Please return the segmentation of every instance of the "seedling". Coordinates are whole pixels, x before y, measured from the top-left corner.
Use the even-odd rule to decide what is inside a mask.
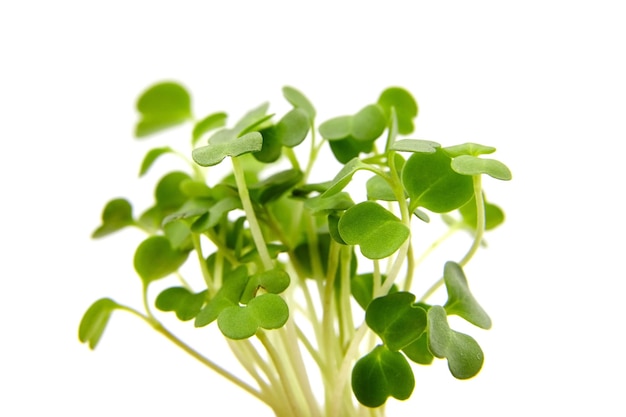
[[[79,339],[93,349],[98,345],[111,314],[118,310],[132,313],[193,357],[270,407],[277,416],[383,416],[388,397],[404,401],[411,396],[420,367],[444,359],[455,379],[473,378],[482,368],[484,353],[474,338],[451,328],[447,316],[456,315],[482,330],[491,328],[491,319],[472,295],[464,269],[484,242],[484,233],[504,222],[503,210],[485,200],[482,179],[485,174],[499,180],[511,180],[510,170],[498,160],[484,158],[496,149],[475,143],[443,146],[433,141],[410,138],[419,107],[411,94],[401,87],[386,88],[375,101],[355,111],[317,123],[315,107],[303,93],[289,86],[282,90],[290,110],[280,115],[271,114],[268,102],[254,108],[230,125],[225,112],[214,112],[199,120],[193,116],[190,95],[182,85],[167,81],[150,86],[136,102],[140,118],[134,134],[142,139],[183,123],[190,126],[189,137],[174,146],[149,149],[140,166],[140,177],[156,167],[162,158],[182,157],[189,169],[165,173],[155,186],[154,204],[137,216],[129,200],[119,197],[105,204],[101,224],[92,235],[98,239],[131,226],[146,232],[134,255],[134,268],[142,284],[143,312],[105,297],[90,305],[79,325]],[[193,348],[161,323],[164,314],[174,314],[186,327],[192,323],[200,333],[208,326],[217,326],[249,377],[243,380],[201,352],[212,343]],[[458,231],[472,234],[467,252],[451,254],[436,276],[420,275],[419,264]],[[424,246],[419,232],[432,225],[431,216],[449,228],[444,237]],[[341,168],[328,175],[329,162],[318,157],[327,146]],[[148,288],[156,281],[169,283],[154,299],[149,299]],[[356,196],[356,174],[367,177],[362,202]],[[447,301],[439,306],[429,300],[439,288],[447,292]],[[433,285],[420,296],[413,293],[417,281]],[[228,175],[212,167],[229,163]],[[427,248],[424,254],[415,253],[418,246]],[[312,182],[313,174],[326,179]],[[318,379],[324,387],[312,386]]]

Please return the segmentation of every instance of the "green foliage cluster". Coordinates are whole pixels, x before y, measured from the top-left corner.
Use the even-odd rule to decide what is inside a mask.
[[[277,416],[352,416],[369,407],[372,415],[383,415],[387,398],[408,399],[415,388],[415,369],[445,358],[452,376],[468,380],[482,369],[484,354],[474,337],[451,329],[447,316],[456,315],[482,330],[491,328],[491,320],[471,292],[463,269],[483,243],[484,233],[505,221],[502,209],[485,201],[482,180],[484,174],[499,180],[511,180],[510,170],[498,160],[484,158],[496,149],[471,142],[444,147],[437,142],[411,138],[419,106],[411,94],[401,87],[388,88],[373,102],[350,114],[334,117],[317,124],[315,107],[301,91],[285,86],[282,93],[292,108],[281,116],[269,112],[269,103],[258,105],[229,126],[226,112],[214,112],[200,119],[194,118],[189,92],[177,82],[161,82],[150,87],[139,97],[136,137],[144,138],[181,124],[191,125],[187,153],[168,146],[149,149],[139,168],[142,177],[168,155],[183,158],[189,169],[165,173],[154,188],[154,204],[137,216],[129,200],[115,197],[104,206],[101,225],[92,233],[98,239],[131,226],[147,233],[134,253],[134,268],[143,285],[144,312],[103,297],[86,310],[79,327],[79,340],[95,349],[113,312],[120,309],[136,315],[195,358],[270,406]],[[421,258],[415,255],[416,227],[426,227],[433,215],[440,216],[451,231],[468,230],[474,239],[462,259],[446,261],[440,277],[420,299],[412,293],[417,264],[444,240],[437,240]],[[252,381],[242,380],[168,331],[159,319],[160,314],[171,314],[199,328],[216,324]],[[317,158],[326,145],[342,167],[325,182],[310,182],[314,168],[326,172],[328,163]],[[366,173],[366,201],[356,201],[350,191],[356,172]],[[324,398],[315,398],[309,364],[316,365],[324,385]],[[180,268],[194,262],[202,283],[192,285]],[[150,284],[163,280],[172,283],[152,300],[147,296]],[[232,167],[224,178],[215,179],[211,168],[229,159]],[[443,305],[429,304],[430,297],[439,287],[446,288],[447,300]],[[308,144],[306,158],[298,155],[294,148]]]

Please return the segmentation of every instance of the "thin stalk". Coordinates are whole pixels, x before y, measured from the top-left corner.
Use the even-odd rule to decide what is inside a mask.
[[[135,315],[143,320],[147,323],[155,330],[191,356],[218,374],[236,385],[264,403],[270,405],[268,399],[260,392],[225,369],[221,367],[192,348],[164,327],[159,321],[152,317],[145,315],[130,307],[124,306],[120,306],[120,308]]]
[[[473,175],[474,195],[476,203],[477,221],[475,235],[471,247],[463,258],[458,262],[461,267],[465,266],[473,257],[481,245],[485,229],[485,212],[484,201],[482,193],[481,175]],[[432,285],[424,294],[421,298],[420,301],[424,302],[434,294],[445,282],[443,277],[442,277]]]
[[[254,211],[245,179],[243,169],[237,157],[232,157],[231,159],[233,167],[233,171],[244,211],[249,225],[252,237],[262,262],[265,269],[269,270],[273,268],[273,264],[266,245],[264,238]]]
[[[202,247],[200,239],[200,235],[196,233],[191,233],[192,240],[195,251],[196,252],[203,278],[207,286],[210,295],[214,295],[216,293],[217,289],[214,283],[210,272],[203,254]]]

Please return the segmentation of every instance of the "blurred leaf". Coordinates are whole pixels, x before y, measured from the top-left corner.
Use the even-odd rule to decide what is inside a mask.
[[[412,139],[404,139],[395,141],[391,147],[392,150],[404,152],[423,153],[435,153],[440,146],[441,145],[436,142],[424,140]]]
[[[378,104],[384,111],[388,119],[390,119],[392,107],[395,111],[397,116],[398,130],[399,133],[405,135],[412,133],[414,129],[413,119],[418,115],[418,107],[417,103],[411,94],[405,89],[398,87],[390,87],[383,91],[378,100]]]
[[[189,198],[181,191],[181,183],[191,179],[189,175],[183,172],[174,171],[176,172],[171,172],[162,177],[155,188],[155,196],[156,204],[164,214],[169,214],[175,210],[179,209]]]
[[[329,141],[339,140],[343,139],[347,137],[351,134],[352,122],[352,116],[339,116],[330,119],[320,124],[318,128],[319,132],[323,138]]]
[[[139,174],[140,177],[146,174],[155,161],[161,156],[168,153],[174,153],[173,149],[169,147],[162,147],[156,148],[150,150],[145,156],[142,162]]]
[[[182,251],[172,248],[170,241],[166,236],[150,236],[142,242],[135,251],[134,260],[134,265],[135,269],[145,284],[146,285],[153,281],[163,278],[176,271],[186,261],[189,251]]]
[[[79,340],[83,343],[88,343],[89,349],[95,349],[109,321],[111,314],[115,309],[121,307],[115,302],[108,298],[102,298],[93,303],[86,311],[81,320],[79,327]]]
[[[117,198],[108,202],[105,206],[101,215],[102,223],[92,234],[92,238],[100,238],[122,229],[135,223],[132,214],[132,207],[128,200],[121,198]]]
[[[292,169],[288,169],[274,174],[267,178],[249,187],[250,191],[250,197],[256,202],[263,205],[278,199],[298,184],[303,179],[303,174],[300,170]]]
[[[211,114],[207,116],[203,119],[195,124],[192,134],[192,144],[194,144],[206,133],[212,130],[225,126],[227,118],[227,114],[223,112],[217,112]]]
[[[310,127],[310,120],[306,111],[298,108],[293,109],[283,116],[276,126],[279,142],[288,147],[294,147],[300,144],[307,137]]]
[[[306,112],[312,125],[312,123],[316,115],[316,111],[314,107],[306,96],[298,90],[294,88],[289,86],[285,86],[282,91],[285,98],[291,104],[296,108],[300,109]]]
[[[164,290],[158,295],[155,301],[155,304],[158,309],[165,312],[174,311],[177,317],[182,321],[187,321],[195,318],[202,308],[206,295],[206,290],[195,294],[183,287],[172,287]]]
[[[485,230],[491,230],[502,224],[505,219],[505,215],[502,209],[498,206],[488,202],[483,196],[485,211]],[[467,203],[458,209],[465,224],[474,230],[476,229],[477,221],[476,201],[474,197]]]
[[[382,109],[377,105],[372,104],[364,107],[352,117],[352,122],[350,135],[358,141],[372,142],[381,136],[385,129],[387,124],[385,116]]]
[[[140,95],[136,105],[137,109],[140,114],[140,119],[135,128],[135,136],[139,138],[144,137],[189,120],[192,118],[191,107],[191,99],[189,94],[185,88],[181,85],[173,82],[161,82],[150,87]]]

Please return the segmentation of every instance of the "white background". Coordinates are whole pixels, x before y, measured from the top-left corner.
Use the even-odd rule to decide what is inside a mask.
[[[120,195],[142,202],[149,194],[150,177],[140,181],[136,175],[141,157],[151,144],[132,139],[135,97],[148,85],[167,78],[182,81],[191,91],[198,116],[223,109],[234,117],[266,100],[283,104],[280,87],[291,84],[306,93],[324,116],[350,113],[375,100],[385,86],[400,85],[414,93],[420,105],[416,136],[448,145],[471,141],[498,147],[496,157],[509,165],[515,177],[511,182],[484,181],[488,197],[507,211],[507,223],[489,237],[490,249],[480,252],[470,269],[474,291],[494,320],[493,330],[473,332],[485,351],[486,363],[479,377],[459,383],[449,375],[442,360],[430,368],[417,368],[417,389],[409,402],[389,401],[390,415],[462,415],[477,416],[578,415],[625,416],[623,397],[624,344],[624,159],[626,124],[625,13],[619,1],[315,1],[173,1],[4,1],[0,6],[0,238],[2,243],[0,285],[0,416],[19,416],[242,415],[259,404],[202,367],[130,315],[116,314],[95,352],[77,342],[77,325],[84,310],[96,299],[107,295],[125,304],[137,305],[140,285],[132,269],[132,251],[140,236],[129,231],[99,242],[89,239],[107,199]],[[271,416],[262,407],[254,415]]]

